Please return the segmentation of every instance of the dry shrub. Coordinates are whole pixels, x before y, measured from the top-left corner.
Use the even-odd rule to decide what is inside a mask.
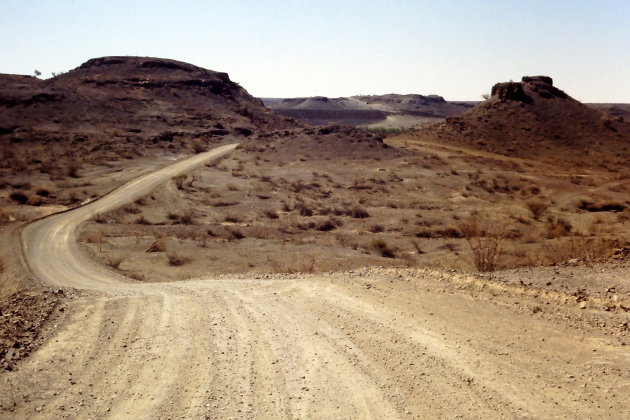
[[[201,140],[200,139],[196,139],[192,141],[191,146],[195,154],[201,153],[205,151],[205,146]]]
[[[80,168],[80,166],[75,162],[71,162],[67,168],[67,176],[74,178],[78,178],[79,176],[78,172]]]
[[[535,220],[539,220],[540,218],[547,209],[549,207],[548,203],[536,199],[532,199],[525,203],[526,208],[531,212],[532,216]]]
[[[179,220],[180,223],[186,225],[194,225],[195,223],[195,218],[194,214],[192,210],[187,210],[182,215]]]
[[[119,269],[120,266],[124,259],[125,258],[123,258],[119,256],[109,256],[107,260],[107,265],[115,269]]]
[[[165,237],[160,237],[150,245],[150,247],[144,252],[165,252],[167,251],[168,239]]]
[[[338,219],[333,218],[329,218],[325,220],[316,225],[317,230],[321,231],[325,231],[325,232],[333,230],[340,226],[344,224]]]
[[[133,205],[130,205],[123,207],[123,211],[130,214],[138,214],[142,211],[139,208]]]
[[[561,217],[555,217],[549,216],[547,220],[548,221],[546,239],[553,239],[561,237],[570,235],[572,233],[573,227],[570,222],[565,219]]]
[[[129,273],[128,271],[127,275],[133,279],[139,281],[146,281],[146,277],[142,274],[141,273],[133,272]]]
[[[185,181],[187,176],[185,175],[180,175],[178,176],[172,178],[172,179],[175,183],[178,190],[183,190]]]
[[[421,238],[431,238],[435,239],[440,238],[460,238],[464,237],[464,236],[460,228],[455,226],[439,227],[421,229],[415,233],[415,236]]]
[[[595,203],[587,199],[581,200],[578,207],[583,210],[591,212],[621,212],[627,207],[623,204],[615,201],[603,201]]]
[[[595,262],[606,259],[613,255],[618,244],[615,240],[600,238],[572,237],[569,240],[564,242],[554,250],[559,262],[575,259],[579,260],[589,265]]]
[[[298,211],[301,216],[304,216],[309,217],[313,215],[313,210],[309,207],[303,203],[297,203],[294,210]]]
[[[248,236],[253,238],[260,239],[269,239],[276,236],[276,230],[263,226],[257,225],[252,227],[248,229]]]
[[[267,210],[262,213],[269,219],[278,219],[279,216],[278,215],[275,211],[271,210]]]
[[[227,214],[224,220],[224,221],[230,223],[239,223],[243,220],[238,216],[233,214],[229,214],[228,216]]]
[[[6,223],[10,221],[11,221],[11,216],[8,212],[1,208],[0,209],[0,223]]]
[[[273,259],[268,259],[268,262],[271,267],[273,272],[278,273],[311,273],[315,271],[315,264],[316,260],[314,255],[301,255],[300,258],[293,259],[289,262],[281,262],[277,260]]]
[[[147,219],[143,216],[140,216],[140,217],[136,219],[134,223],[136,224],[143,225],[152,225],[152,223]]]
[[[420,242],[418,241],[412,240],[411,242],[414,247],[416,250],[418,254],[423,254],[426,252],[421,249]]]
[[[103,224],[107,223],[107,218],[103,215],[99,213],[94,216],[94,220],[96,223]]]
[[[234,239],[238,240],[246,238],[245,237],[245,236],[241,231],[241,230],[234,228],[228,228],[227,231],[230,236],[230,239]]]
[[[174,252],[169,252],[168,251],[167,256],[168,261],[171,266],[181,266],[191,261],[190,260],[190,259],[186,257],[180,255]]]
[[[30,196],[26,203],[27,205],[34,206],[39,206],[43,204],[44,203],[44,199],[40,196],[36,194],[34,194]]]
[[[473,262],[478,271],[483,272],[491,272],[497,269],[498,258],[501,252],[506,230],[504,222],[495,220],[481,220],[479,216],[471,216],[459,222],[459,230],[470,246],[473,256]]]
[[[239,204],[236,202],[222,201],[218,201],[210,204],[215,207],[228,207],[233,206]]]
[[[96,244],[100,244],[104,242],[105,234],[104,236],[103,232],[97,231],[89,231],[85,232],[82,232],[79,237],[79,241],[89,243]]]
[[[29,198],[28,197],[24,192],[20,191],[16,191],[12,193],[11,193],[9,197],[14,201],[20,204],[26,204]]]
[[[381,225],[378,224],[371,226],[369,229],[370,232],[375,233],[379,233],[384,231],[384,227]]]
[[[390,258],[396,258],[396,254],[394,249],[386,242],[380,239],[372,241],[372,247],[381,257]]]
[[[366,218],[370,217],[370,216],[366,209],[358,207],[352,208],[354,209],[349,210],[348,215],[354,218]]]

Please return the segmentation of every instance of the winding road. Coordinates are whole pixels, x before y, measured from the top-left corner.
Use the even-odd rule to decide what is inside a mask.
[[[140,178],[85,206],[38,221],[23,229],[23,249],[30,270],[41,280],[52,285],[74,287],[85,291],[70,303],[69,313],[51,337],[15,371],[0,376],[0,419],[64,418],[76,419],[332,418],[623,418],[630,406],[629,358],[610,337],[570,327],[551,316],[534,316],[520,309],[530,298],[521,295],[516,307],[508,289],[487,296],[472,277],[437,270],[367,269],[323,275],[275,275],[216,277],[169,283],[136,283],[91,261],[77,248],[75,229],[84,220],[137,199],[170,178],[231,151],[236,145],[228,145],[196,156]]]

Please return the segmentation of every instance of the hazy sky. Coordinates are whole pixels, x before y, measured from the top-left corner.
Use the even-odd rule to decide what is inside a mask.
[[[0,72],[30,74],[37,68],[47,77],[53,72],[70,70],[91,58],[109,55],[133,55],[172,58],[215,70],[227,72],[253,95],[262,97],[325,96],[395,93],[439,94],[451,100],[478,100],[497,81],[519,80],[522,75],[544,74],[553,77],[556,85],[579,100],[590,102],[630,102],[630,0],[551,0],[539,1],[491,0],[388,0],[246,1],[154,0],[0,0]]]

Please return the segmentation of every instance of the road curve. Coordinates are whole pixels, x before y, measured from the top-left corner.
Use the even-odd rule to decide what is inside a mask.
[[[40,281],[55,286],[64,286],[82,289],[99,289],[110,288],[112,284],[129,282],[128,278],[95,263],[79,250],[76,240],[76,229],[80,223],[89,219],[99,213],[110,211],[139,198],[173,177],[191,170],[208,161],[222,156],[234,150],[238,144],[228,144],[194,156],[138,178],[127,183],[99,199],[75,209],[50,216],[27,225],[22,232],[22,246],[24,258],[34,276]]]
[[[138,198],[171,177],[235,148],[232,144],[191,158],[129,183],[91,204],[37,221],[23,231],[23,253],[34,274],[49,284],[90,289],[69,303],[68,315],[50,338],[14,371],[0,375],[0,419],[77,419],[354,418],[428,418],[626,418],[630,401],[630,354],[611,337],[558,320],[581,317],[580,309],[567,310],[560,298],[530,295],[499,281],[495,284],[463,274],[425,269],[372,268],[324,275],[257,275],[209,278],[168,283],[138,283],[99,266],[82,255],[75,242],[75,229],[84,220]]]

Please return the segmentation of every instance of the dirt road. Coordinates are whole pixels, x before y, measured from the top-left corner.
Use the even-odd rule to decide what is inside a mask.
[[[585,312],[562,303],[561,297],[527,293],[498,280],[485,280],[478,277],[435,270],[368,269],[323,275],[274,275],[253,277],[217,277],[172,283],[135,283],[91,262],[80,253],[74,241],[74,228],[87,217],[128,202],[178,173],[234,146],[228,146],[139,179],[88,206],[39,221],[24,230],[25,255],[34,273],[47,283],[89,289],[71,303],[70,312],[55,334],[15,371],[0,376],[0,418],[183,418],[626,418],[630,404],[629,348],[604,329],[586,328],[572,321]]]

